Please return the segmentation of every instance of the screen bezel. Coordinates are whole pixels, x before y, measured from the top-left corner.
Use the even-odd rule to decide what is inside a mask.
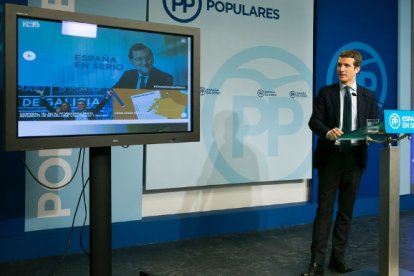
[[[3,128],[4,142],[3,148],[7,151],[35,150],[48,149],[90,147],[118,146],[186,142],[196,142],[200,140],[200,29],[191,27],[156,23],[78,13],[9,4],[5,4],[4,15],[4,82],[3,101],[4,121]],[[189,92],[191,96],[191,131],[185,132],[164,132],[120,134],[58,136],[36,137],[17,137],[17,115],[18,111],[17,98],[18,85],[17,80],[17,19],[21,15],[29,18],[51,20],[70,21],[94,24],[107,27],[167,34],[192,36],[192,61],[191,88]]]

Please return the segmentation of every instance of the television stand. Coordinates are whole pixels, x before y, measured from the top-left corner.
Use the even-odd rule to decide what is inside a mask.
[[[89,149],[90,187],[89,193],[90,201],[90,251],[90,275],[95,276],[101,276],[112,275],[112,234],[111,193],[111,146],[106,147],[92,147]]]

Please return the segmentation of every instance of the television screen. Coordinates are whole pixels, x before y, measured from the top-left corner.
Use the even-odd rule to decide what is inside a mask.
[[[5,4],[5,70],[4,105],[5,131],[5,150],[23,150],[78,147],[89,147],[199,141],[199,89],[200,31],[196,28],[137,21]]]

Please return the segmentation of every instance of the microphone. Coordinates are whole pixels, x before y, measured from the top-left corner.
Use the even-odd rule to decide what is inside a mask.
[[[379,120],[380,114],[383,119],[384,113],[384,107],[388,109],[394,109],[385,103],[380,101],[379,101],[374,97],[372,98],[368,96],[368,94],[361,92],[362,95],[365,99],[375,103],[378,105],[380,105],[379,107],[379,111],[381,111],[377,116]],[[354,92],[351,93],[351,95],[356,97],[358,95]]]
[[[371,100],[378,104],[379,104],[383,107],[389,108],[390,109],[394,109],[385,103],[377,100],[375,99],[377,98],[369,98],[369,97],[366,93],[362,92],[361,91],[362,96],[368,99],[369,100]],[[354,92],[351,93],[351,95],[356,97],[358,95]]]

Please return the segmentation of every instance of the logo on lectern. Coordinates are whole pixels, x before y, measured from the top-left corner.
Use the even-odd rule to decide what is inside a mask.
[[[394,129],[398,129],[399,128],[401,124],[401,120],[400,116],[396,113],[392,113],[389,118],[389,123],[391,127],[392,128]]]

